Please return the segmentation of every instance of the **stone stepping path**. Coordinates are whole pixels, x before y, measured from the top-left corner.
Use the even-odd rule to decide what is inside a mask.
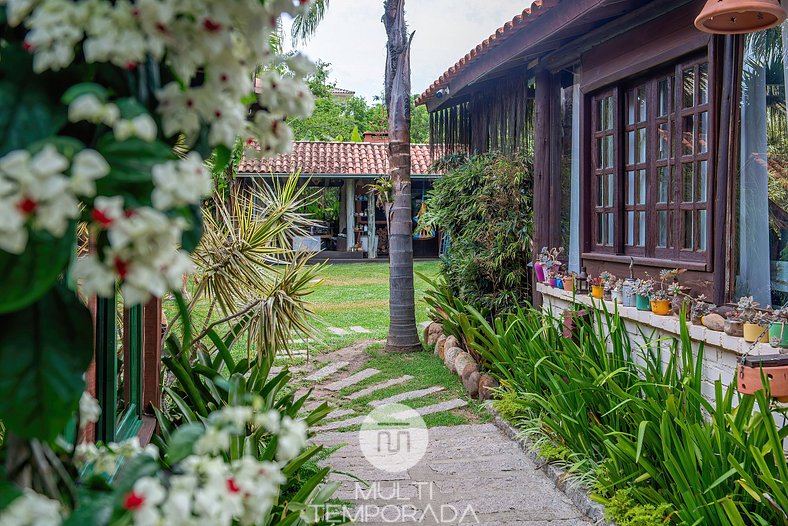
[[[436,393],[444,390],[444,387],[440,386],[433,386],[428,388],[405,392],[382,399],[369,402],[369,406],[376,407],[392,403],[398,403],[406,400],[410,400],[420,398],[430,394]]]
[[[368,368],[351,375],[346,378],[334,382],[324,386],[322,388],[332,391],[338,391],[344,388],[354,385],[381,372],[378,369]]]
[[[312,428],[313,431],[317,433],[323,433],[321,432],[336,430],[354,426],[359,425],[363,422],[367,415],[361,415],[356,417],[344,420],[330,422],[326,424]]]
[[[304,378],[308,381],[320,381],[337,372],[345,368],[349,365],[349,362],[343,361],[338,361],[330,364],[316,371]]]
[[[326,418],[329,419],[335,419],[340,418],[354,414],[353,410],[344,409],[346,410],[335,410],[329,413]]]
[[[341,328],[333,327],[327,327],[326,330],[333,334],[338,336],[342,336],[350,334],[351,333],[346,330]]]
[[[371,331],[363,327],[359,326],[352,326],[348,328],[355,333],[359,333],[366,334],[371,333]]]
[[[314,442],[328,447],[344,445],[329,456],[325,463],[341,473],[334,473],[329,477],[341,485],[333,497],[349,503],[349,510],[381,510],[385,507],[394,514],[403,509],[416,510],[415,519],[400,521],[411,523],[440,524],[441,506],[456,510],[457,518],[443,524],[478,524],[502,526],[591,526],[591,522],[526,455],[519,447],[492,424],[472,424],[448,427],[429,428],[429,441],[426,453],[416,465],[404,472],[392,473],[378,469],[368,462],[360,450],[358,432],[332,432],[317,434]],[[391,523],[397,518],[370,517],[368,523]],[[353,479],[351,475],[370,483],[375,491]],[[430,514],[429,509],[437,513],[438,521]],[[359,522],[366,522],[362,514]]]
[[[348,395],[345,398],[353,400],[370,395],[380,390],[396,385],[406,383],[414,378],[408,374],[403,376],[372,385]]]
[[[421,416],[424,416],[440,412],[448,411],[464,407],[468,405],[467,401],[460,399],[451,400],[421,407],[413,409]],[[403,411],[402,413],[395,413],[390,416],[393,418],[402,418],[407,417],[407,412]]]

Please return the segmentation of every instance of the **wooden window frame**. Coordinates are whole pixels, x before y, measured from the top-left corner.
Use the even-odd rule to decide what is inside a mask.
[[[706,52],[675,61],[638,77],[623,80],[586,96],[589,112],[586,135],[590,143],[585,179],[590,191],[586,216],[590,221],[589,238],[583,258],[596,259],[607,257],[624,260],[634,256],[638,264],[685,268],[702,271],[711,271],[714,239],[714,226],[711,193],[715,174],[712,154],[715,150],[713,129],[716,104],[713,87],[713,66]],[[599,170],[597,142],[608,132],[598,130],[598,101],[612,95],[615,107],[613,128],[615,151],[613,166]],[[599,214],[613,210],[615,241],[604,246],[599,244]],[[615,199],[612,207],[599,205],[599,186],[602,175],[614,174]],[[643,90],[646,103],[646,121],[641,120],[637,103],[635,123],[630,123],[628,117],[628,97],[639,89]],[[633,132],[636,139],[638,129],[645,129],[647,147],[644,161],[635,149],[635,163],[629,163],[629,134]],[[693,163],[693,202],[682,202],[682,167]],[[694,71],[693,106],[683,106],[683,71],[690,68]],[[686,117],[692,116],[694,124],[693,133],[694,150],[686,154],[682,149],[681,140]],[[691,250],[683,248],[684,211],[694,214],[693,232],[694,244]],[[659,84],[670,78],[668,99],[671,105],[666,115],[659,115]],[[658,134],[661,126],[667,125],[670,140],[668,159],[658,159],[660,143]],[[669,202],[659,202],[659,169],[668,169]],[[659,212],[666,213],[667,246],[659,246],[658,231]],[[706,165],[705,202],[698,202],[701,162]],[[699,151],[699,124],[701,114],[705,114],[705,151]],[[705,63],[706,75],[706,99],[701,104],[699,72]],[[643,246],[639,246],[640,213],[645,215],[646,233]],[[645,170],[645,203],[640,202],[639,170]],[[628,186],[629,172],[634,172],[635,188],[634,200],[629,199]],[[633,244],[629,245],[628,213],[634,213]],[[700,232],[700,214],[705,213],[705,233]],[[700,251],[698,241],[702,235],[706,235],[705,250]]]
[[[595,252],[602,253],[616,253],[621,237],[619,230],[620,221],[616,221],[620,204],[620,194],[618,182],[620,178],[620,163],[616,161],[620,155],[620,126],[619,89],[615,88],[598,93],[591,98],[591,164],[589,172],[591,177],[590,187],[592,191],[590,201],[591,205],[590,210],[592,215],[591,242]],[[599,103],[602,99],[612,106],[613,127],[599,131]],[[611,142],[613,147],[612,160],[612,166],[606,166],[603,161],[600,168],[599,151],[597,147],[597,142],[611,136]],[[606,227],[603,243],[599,243],[600,237],[600,214],[603,218]],[[611,193],[607,179],[612,177],[614,185]],[[610,225],[608,217],[612,217],[612,229]],[[599,182],[602,178],[606,180],[604,184]],[[603,200],[600,205],[600,194]]]

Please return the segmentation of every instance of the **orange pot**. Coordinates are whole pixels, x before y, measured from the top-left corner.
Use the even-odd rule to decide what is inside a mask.
[[[563,290],[568,291],[573,291],[573,282],[574,284],[573,278],[564,277],[562,281],[563,285]]]
[[[596,299],[603,299],[604,295],[604,287],[602,286],[592,286],[591,289],[591,296]]]
[[[671,313],[672,305],[670,300],[653,300],[653,298],[650,302],[652,313],[662,316],[665,316]]]
[[[737,373],[737,386],[740,393],[747,394],[752,394],[764,388],[762,373],[768,381],[771,397],[783,402],[788,401],[788,355],[775,355],[747,356],[743,363],[739,363]]]

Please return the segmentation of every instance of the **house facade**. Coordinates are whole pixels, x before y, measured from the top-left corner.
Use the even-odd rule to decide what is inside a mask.
[[[706,0],[541,0],[533,3],[447,70],[416,100],[431,112],[432,141],[447,150],[460,149],[472,152],[523,149],[533,152],[535,167],[535,247],[565,247],[569,271],[598,275],[605,270],[621,277],[655,277],[661,269],[686,268],[680,280],[696,296],[703,294],[719,306],[750,294],[763,306],[781,307],[787,300],[786,202],[781,197],[786,181],[782,160],[785,149],[785,78],[780,27],[752,35],[712,35],[694,27]],[[722,373],[730,379],[739,356],[749,352],[777,352],[765,344],[745,345],[742,339],[693,325],[692,339],[706,344],[711,382]],[[633,336],[641,329],[675,337],[679,329],[677,320],[621,309]],[[561,311],[573,298],[557,290],[538,286],[535,299]]]

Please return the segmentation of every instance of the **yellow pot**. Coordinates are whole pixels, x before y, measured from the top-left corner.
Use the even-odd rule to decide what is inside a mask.
[[[753,323],[745,322],[743,330],[743,336],[746,342],[756,342],[769,343],[769,337],[768,328]]]
[[[593,298],[598,299],[603,299],[604,295],[604,287],[602,286],[592,286],[591,289],[591,294]]]
[[[650,302],[652,313],[662,316],[665,316],[671,313],[672,309],[672,305],[670,300],[653,300],[653,298]]]

